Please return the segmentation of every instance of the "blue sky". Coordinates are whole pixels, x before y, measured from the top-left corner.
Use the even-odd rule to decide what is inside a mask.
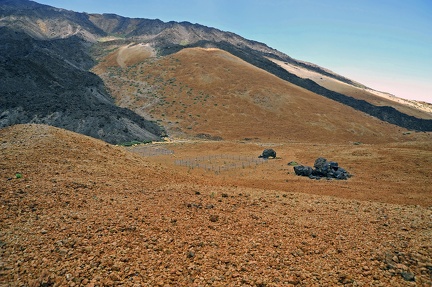
[[[236,33],[248,39],[262,42],[294,58],[314,63],[380,91],[388,92],[400,97],[425,101],[432,103],[432,0],[414,0],[406,1],[384,0],[206,0],[39,0],[36,2],[80,12],[99,13],[113,13],[128,17],[159,19],[165,21],[188,21]]]

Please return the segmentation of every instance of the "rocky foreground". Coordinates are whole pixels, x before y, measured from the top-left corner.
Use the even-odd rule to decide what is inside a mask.
[[[193,176],[150,163],[143,157],[93,139],[46,126],[24,125],[0,130],[0,286],[432,286],[432,208],[415,205],[403,205],[342,199],[334,197],[230,186],[217,186]]]

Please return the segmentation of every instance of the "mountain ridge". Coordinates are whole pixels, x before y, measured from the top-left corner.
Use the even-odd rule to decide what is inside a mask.
[[[128,18],[113,14],[94,14],[80,13],[52,7],[25,0],[9,0],[0,2],[0,26],[25,33],[33,38],[38,39],[41,43],[76,37],[84,40],[80,51],[72,55],[73,61],[65,60],[71,62],[78,61],[82,54],[94,54],[94,47],[98,46],[101,39],[112,37],[115,41],[108,41],[105,52],[116,41],[119,43],[143,43],[152,46],[159,57],[171,55],[185,48],[198,47],[208,48],[213,47],[226,51],[240,58],[253,65],[269,72],[286,81],[375,117],[379,119],[408,129],[420,131],[432,131],[432,120],[421,119],[402,113],[394,108],[389,106],[380,107],[363,100],[344,95],[327,89],[309,79],[303,79],[289,72],[265,57],[270,57],[301,66],[352,85],[359,84],[315,65],[296,60],[262,43],[249,40],[230,32],[226,32],[213,28],[187,22],[163,21],[137,18]],[[0,111],[3,126],[19,122],[4,109]],[[88,77],[86,70],[88,66],[84,68],[77,65],[76,69],[81,71],[80,77]],[[153,125],[154,131],[157,135],[153,139],[163,135],[163,131]],[[97,98],[110,98],[101,95],[107,92],[98,93],[91,95]],[[4,45],[5,55],[12,53]],[[124,132],[131,130],[122,124]],[[129,136],[120,137],[126,139],[137,140]],[[6,60],[5,64],[6,70],[10,69]],[[145,118],[138,120],[145,124]],[[77,94],[82,93],[77,86]],[[44,123],[53,123],[51,119]],[[144,138],[142,132],[138,137]],[[42,86],[37,84],[31,84],[37,87]],[[62,122],[73,122],[69,119]],[[31,120],[31,116],[23,121]],[[78,126],[70,127],[76,130]],[[93,136],[100,136],[96,132]],[[63,47],[66,52],[69,48]]]
[[[189,42],[196,42],[200,40],[215,40],[220,41],[228,38],[237,45],[243,45],[250,48],[252,47],[256,50],[274,55],[278,58],[309,68],[350,83],[358,84],[345,77],[336,74],[326,69],[314,64],[292,58],[287,55],[260,42],[246,39],[234,33],[220,30],[216,28],[209,27],[197,23],[193,24],[187,21],[178,22],[174,21],[165,22],[158,19],[132,18],[126,17],[111,13],[100,14],[90,13],[81,13],[53,7],[28,0],[7,0],[6,3],[21,3],[18,7],[20,9],[27,7],[25,4],[30,3],[35,8],[42,7],[57,14],[66,13],[68,19],[84,19],[85,29],[90,22],[95,26],[90,29],[100,36],[107,36],[110,34],[120,34],[127,37],[138,37],[134,39],[146,39],[145,35],[154,35],[177,26],[187,29],[191,29],[187,36],[192,38]],[[185,46],[189,44],[184,38],[177,39],[173,38],[167,40],[171,40],[167,44],[173,44],[173,40],[179,43],[183,41]],[[45,38],[51,38],[62,37],[62,35],[52,34],[54,35],[45,34]],[[155,40],[159,40],[167,41],[166,37],[162,39],[156,35]],[[10,4],[10,8],[15,6]],[[197,37],[193,37],[194,33]],[[180,36],[185,36],[185,33]]]

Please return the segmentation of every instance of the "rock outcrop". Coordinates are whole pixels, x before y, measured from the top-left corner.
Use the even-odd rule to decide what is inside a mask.
[[[317,158],[314,164],[314,169],[311,167],[302,165],[294,166],[294,170],[296,175],[303,176],[307,176],[312,179],[319,179],[323,178],[332,179],[345,180],[351,177],[351,174],[341,167],[339,167],[338,163],[333,161],[327,161],[327,159],[321,157]]]
[[[260,158],[268,159],[269,157],[276,158],[276,152],[272,149],[265,149],[259,157]]]

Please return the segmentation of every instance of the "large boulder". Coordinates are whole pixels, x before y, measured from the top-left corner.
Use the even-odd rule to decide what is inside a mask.
[[[328,161],[324,158],[320,157],[321,158],[317,158],[314,164],[314,169],[315,167],[314,174],[315,176],[319,176],[326,177],[332,173],[333,171],[338,169],[338,162]]]
[[[303,176],[310,176],[312,174],[313,170],[312,168],[308,166],[298,165],[293,167],[296,175]]]
[[[269,157],[276,158],[276,152],[272,149],[265,149],[259,157],[260,158],[268,159]]]
[[[327,159],[321,157],[317,158],[314,164],[314,170],[310,167],[306,166],[295,166],[294,169],[296,175],[303,176],[307,176],[312,179],[321,179],[321,178],[345,180],[352,176],[344,169],[340,167],[337,162],[331,161],[327,161]]]

